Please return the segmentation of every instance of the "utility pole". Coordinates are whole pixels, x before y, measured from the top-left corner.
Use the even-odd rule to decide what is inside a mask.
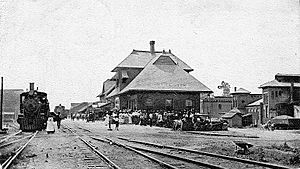
[[[3,77],[1,77],[1,95],[0,110],[0,130],[1,132],[3,128],[2,127],[2,119],[3,105]]]

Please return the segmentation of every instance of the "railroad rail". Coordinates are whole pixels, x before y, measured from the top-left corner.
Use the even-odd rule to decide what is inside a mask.
[[[74,134],[84,143],[86,144],[84,145],[87,145],[92,151],[93,152],[99,156],[112,168],[117,169],[122,169],[112,161],[106,156],[96,149],[95,146],[94,146],[86,140],[83,138],[77,133],[69,127],[65,125],[62,126],[64,127],[70,131],[70,132]],[[83,129],[82,127],[81,129]]]
[[[166,158],[173,161],[168,163],[166,162],[165,162],[138,150],[129,146],[119,143],[108,138],[103,139],[103,138],[96,137],[92,136],[88,136],[91,138],[95,140],[103,142],[108,144],[109,145],[116,145],[120,147],[122,147],[128,150],[147,158],[161,166],[162,168],[175,169],[180,169],[176,166],[189,166],[192,164],[193,167],[186,167],[189,168],[193,168],[199,166],[200,163],[202,167],[203,166],[206,166],[207,169],[208,165],[203,162],[190,160],[188,159],[179,159],[178,161],[178,157],[176,158],[166,155],[162,155],[166,161]],[[225,168],[220,166],[214,165],[210,165],[209,169],[210,168],[225,169]],[[83,126],[75,126],[78,128],[84,131],[91,133],[91,131],[82,127]]]
[[[149,146],[153,146],[149,149],[149,147],[145,148],[142,146],[136,146],[136,144],[128,144],[124,142],[120,142],[106,137],[105,139],[93,136],[89,136],[90,138],[110,144],[113,144],[125,148],[143,156],[153,161],[154,161],[160,165],[165,168],[173,168],[171,169],[178,168],[179,164],[173,164],[177,161],[183,161],[187,163],[191,163],[195,165],[200,166],[211,168],[218,168],[222,169],[229,168],[250,168],[248,167],[257,168],[273,168],[286,169],[291,167],[274,164],[245,159],[218,154],[201,151],[178,147],[163,145],[142,141],[136,140],[132,140],[128,138],[122,137],[116,137],[119,139],[127,141],[133,143],[137,143]],[[89,130],[81,126],[75,126],[78,128],[89,133],[94,133]],[[173,161],[169,162],[171,160],[165,160],[164,157],[173,159]],[[152,147],[160,147],[159,151]],[[183,153],[187,154],[188,158],[182,155]],[[184,163],[180,166],[183,167]],[[155,157],[160,156],[157,158]]]
[[[37,134],[38,132],[37,130],[35,133],[31,135],[29,140],[22,146],[15,151],[17,152],[15,152],[10,156],[9,157],[5,162],[1,164],[2,168],[3,169],[7,169],[11,164],[19,155],[27,146]]]
[[[106,142],[112,144],[112,143],[130,150],[135,152],[148,158],[158,163],[163,167],[173,169],[179,169],[173,164],[169,164],[160,160],[156,158],[146,154],[142,152],[143,151],[149,152],[154,154],[158,154],[162,156],[170,158],[187,162],[210,168],[219,169],[225,169],[227,168],[217,165],[211,164],[204,162],[196,160],[194,160],[182,157],[156,151],[148,150],[150,149],[145,149],[133,146],[123,144],[106,137],[105,139],[109,141],[106,141],[100,138],[95,137],[91,137],[94,139],[99,141]],[[141,151],[139,151],[140,149]]]
[[[100,138],[91,136],[92,139],[108,143],[109,144],[114,144],[121,147],[125,148],[141,155],[157,163],[163,167],[165,168],[169,168],[174,169],[179,167],[176,166],[179,166],[187,168],[191,168],[189,166],[193,165],[192,169],[193,168],[197,167],[197,168],[201,166],[207,168],[212,168],[221,169],[232,168],[230,167],[225,167],[218,164],[212,163],[207,162],[202,159],[198,160],[181,156],[175,155],[169,153],[165,153],[160,151],[147,149],[130,145],[123,144],[121,143],[106,137],[105,139]],[[80,126],[75,126],[78,128],[88,132],[92,132]],[[155,157],[150,155],[148,154],[156,154]]]
[[[4,142],[10,138],[21,133],[22,132],[20,129],[19,131],[9,135],[3,136],[0,138],[4,138],[0,140],[0,144]]]
[[[19,139],[8,142],[4,144],[1,144],[0,147],[1,148],[5,147],[12,144],[19,142],[28,138],[32,137],[33,134],[32,134],[28,136],[26,136],[24,137]]]
[[[118,137],[116,138],[130,142],[137,143],[145,145],[158,147],[161,148],[166,148],[174,150],[178,150],[203,155],[220,158],[228,160],[240,162],[250,164],[256,165],[264,167],[280,169],[290,169],[290,167],[274,164],[262,162],[246,159],[239,158],[235,157],[231,157],[229,156],[212,153],[196,150],[189,149],[185,148],[170,146],[164,145],[148,142],[137,140],[132,140],[128,138],[122,137]],[[143,149],[138,147],[136,148],[139,148],[141,150]],[[148,151],[146,148],[145,151]],[[131,147],[133,147],[132,145]]]

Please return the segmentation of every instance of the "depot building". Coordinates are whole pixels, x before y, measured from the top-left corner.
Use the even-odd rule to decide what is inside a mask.
[[[134,50],[128,56],[111,71],[116,74],[110,79],[106,80],[103,84],[102,93],[99,94],[100,100],[106,100],[112,103],[112,107],[119,109],[144,110],[146,109],[163,110],[181,110],[193,108],[196,112],[200,112],[200,98],[208,95],[213,92],[206,86],[194,77],[188,73],[194,70],[188,65],[172,53],[171,50],[167,51],[155,51],[154,45],[155,41],[150,41],[150,51]]]

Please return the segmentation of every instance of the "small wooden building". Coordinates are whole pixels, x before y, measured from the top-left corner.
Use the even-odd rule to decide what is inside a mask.
[[[229,127],[242,127],[242,115],[240,113],[234,112],[229,112],[225,114],[222,116],[222,120],[223,119],[227,121],[228,121],[229,125]]]

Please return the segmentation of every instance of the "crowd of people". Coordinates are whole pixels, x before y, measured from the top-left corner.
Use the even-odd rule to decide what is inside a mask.
[[[99,118],[105,120],[106,127],[107,125],[109,130],[113,130],[111,125],[115,125],[115,130],[119,130],[119,124],[132,124],[145,126],[149,125],[150,127],[154,126],[172,128],[175,130],[226,130],[228,126],[226,127],[225,121],[212,122],[211,120],[202,116],[202,117],[192,109],[188,110],[177,111],[173,110],[168,111],[166,110],[128,110],[122,109],[124,110],[116,110],[103,112],[99,115],[89,113],[83,114],[72,114],[71,117],[72,120],[76,119],[78,120],[82,119],[88,122],[90,121],[94,122],[97,116],[104,116]]]

